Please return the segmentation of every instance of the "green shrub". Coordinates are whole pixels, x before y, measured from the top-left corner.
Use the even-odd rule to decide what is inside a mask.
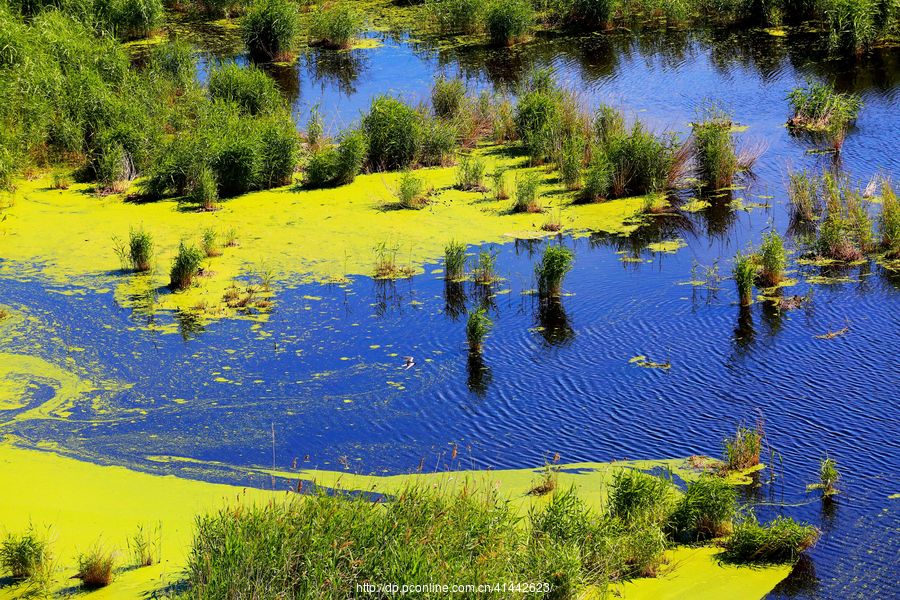
[[[50,559],[49,544],[46,539],[39,536],[34,532],[30,530],[22,535],[11,534],[6,537],[0,547],[0,565],[13,579],[27,579],[37,574]]]
[[[151,49],[150,60],[151,67],[154,72],[171,81],[180,88],[186,88],[194,79],[196,66],[192,46],[186,42],[175,40],[156,45]]]
[[[468,345],[471,352],[481,352],[484,340],[493,326],[491,319],[487,316],[486,311],[482,308],[469,313],[466,325],[466,336]]]
[[[754,254],[745,254],[738,252],[735,256],[733,269],[732,273],[735,280],[739,296],[739,301],[742,306],[747,306],[753,303],[753,288],[757,272],[757,266]]]
[[[337,185],[337,168],[339,157],[337,147],[328,145],[314,150],[310,156],[304,171],[304,184],[307,188],[314,189]]]
[[[486,8],[487,0],[437,0],[429,4],[429,12],[436,23],[440,31],[445,34],[471,34],[478,31]]]
[[[300,156],[300,141],[292,120],[288,118],[265,119],[257,124],[256,131],[258,137],[257,146],[260,158],[257,186],[263,189],[283,186],[291,183]]]
[[[465,245],[459,242],[451,241],[444,248],[445,266],[444,275],[446,280],[457,281],[463,279],[465,275],[466,249]]]
[[[457,188],[466,191],[484,191],[487,189],[484,184],[486,167],[484,161],[476,156],[467,155],[462,155],[457,170]]]
[[[679,499],[671,519],[671,524],[676,537],[682,541],[693,542],[710,538],[721,537],[731,532],[737,507],[736,500],[736,492],[734,486],[722,478],[704,473],[698,480],[688,483],[685,492]]]
[[[760,269],[758,277],[762,285],[766,287],[774,286],[782,281],[787,263],[787,255],[782,238],[777,231],[773,230],[764,235],[758,255]]]
[[[542,178],[540,174],[536,173],[530,173],[520,177],[517,173],[516,184],[516,193],[513,208],[513,212],[528,212],[533,213],[542,211],[542,206],[540,198],[539,190]]]
[[[244,41],[253,59],[261,61],[284,60],[289,58],[293,50],[298,33],[298,24],[296,6],[289,0],[263,0],[253,4],[241,21],[241,27]]]
[[[593,202],[607,198],[611,192],[612,184],[612,167],[606,154],[602,152],[597,152],[593,157],[585,173],[584,180],[584,184],[580,198],[584,201],[589,202]]]
[[[609,516],[620,519],[625,523],[647,523],[662,524],[667,520],[674,507],[675,497],[675,488],[668,480],[630,468],[624,468],[615,473],[609,492]]]
[[[465,83],[459,77],[450,79],[442,76],[435,80],[431,93],[431,98],[434,114],[439,118],[449,119],[456,118],[459,114],[464,105],[466,98],[466,90]]]
[[[424,179],[409,171],[404,171],[400,176],[395,194],[400,207],[407,209],[421,209],[427,204],[427,192]]]
[[[585,29],[592,30],[603,29],[609,24],[612,18],[615,4],[612,0],[572,0],[568,5],[567,19],[569,23]]]
[[[445,166],[451,163],[455,151],[458,145],[457,140],[458,128],[455,122],[447,121],[437,118],[426,117],[422,121],[422,127],[421,144],[419,160],[424,166]]]
[[[735,435],[724,440],[726,464],[729,470],[742,470],[754,467],[760,463],[760,456],[762,448],[763,434],[761,428],[751,429],[739,426],[736,431]]]
[[[900,258],[900,202],[890,183],[886,181],[882,185],[882,196],[881,211],[878,221],[878,229],[881,246],[889,258]]]
[[[174,291],[185,289],[191,286],[195,277],[199,274],[203,261],[204,256],[202,252],[195,247],[181,242],[176,256],[170,271],[170,282],[169,287]]]
[[[388,96],[379,96],[373,100],[369,112],[363,117],[362,126],[367,138],[369,151],[368,160],[370,167],[374,170],[392,170],[410,167],[417,156],[422,143],[422,118],[418,112],[398,99]]]
[[[561,102],[558,94],[551,91],[536,90],[527,92],[519,98],[515,112],[516,131],[531,159],[531,164],[540,164],[549,157],[552,151],[556,135],[561,127]]]
[[[491,43],[496,46],[510,46],[526,39],[529,35],[534,19],[533,10],[528,0],[493,0],[486,10],[486,27]]]
[[[692,124],[698,174],[699,178],[709,186],[716,189],[730,186],[738,169],[738,161],[732,136],[732,121],[730,117],[713,106],[706,109],[701,120]]]
[[[218,186],[214,171],[207,165],[202,165],[190,179],[187,191],[188,198],[193,202],[200,205],[203,210],[211,210],[215,207],[218,200]]]
[[[571,270],[574,257],[573,251],[563,246],[550,245],[545,249],[540,262],[535,269],[535,273],[538,286],[539,296],[543,298],[560,295],[562,281],[567,273]]]
[[[363,20],[348,0],[329,7],[319,8],[313,14],[310,26],[310,38],[313,43],[336,49],[346,49],[350,47],[354,38],[359,34],[363,26]]]
[[[752,513],[736,524],[734,531],[725,544],[725,556],[733,561],[740,562],[778,563],[795,561],[801,553],[814,545],[820,533],[815,527],[799,523],[789,518],[780,516],[767,525],[761,525]]]
[[[283,105],[283,100],[273,80],[260,69],[253,66],[241,67],[234,63],[229,63],[211,72],[208,89],[211,98],[235,103],[244,112],[251,115],[271,113]]]

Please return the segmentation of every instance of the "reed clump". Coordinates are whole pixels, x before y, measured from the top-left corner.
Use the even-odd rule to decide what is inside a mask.
[[[201,248],[206,257],[209,258],[220,256],[222,253],[222,248],[220,242],[218,233],[212,228],[205,228],[201,237]]]
[[[492,185],[495,199],[498,200],[504,200],[509,199],[510,195],[507,185],[507,169],[502,167],[497,167],[491,174]]]
[[[492,45],[497,46],[510,46],[528,39],[534,19],[533,8],[528,0],[495,0],[487,6],[485,18],[485,27]]]
[[[724,536],[732,532],[734,519],[737,512],[737,495],[734,487],[722,478],[711,474],[704,474],[698,479],[688,483],[685,492],[679,499],[670,521],[676,539],[688,542],[694,542]]]
[[[159,526],[146,528],[142,525],[140,525],[133,536],[129,539],[128,544],[134,566],[139,567],[151,566],[159,561],[161,531]]]
[[[890,182],[884,180],[882,184],[881,205],[881,212],[878,219],[878,234],[881,247],[888,258],[900,258],[900,202]]]
[[[309,35],[312,45],[319,45],[334,49],[347,49],[351,47],[353,41],[360,33],[364,24],[364,20],[354,8],[351,2],[343,1],[318,10],[314,13],[310,24]]]
[[[728,470],[743,470],[759,465],[764,435],[761,424],[754,429],[738,426],[735,435],[724,440],[725,460]]]
[[[739,168],[738,159],[732,133],[733,124],[730,116],[712,105],[706,109],[699,120],[692,124],[693,143],[695,148],[698,177],[707,185],[715,189],[731,186]]]
[[[288,0],[263,0],[252,5],[240,23],[245,44],[254,60],[263,61],[286,61],[292,56],[299,31],[298,15],[295,5]]]
[[[542,178],[540,174],[536,173],[530,173],[523,176],[517,176],[516,181],[516,185],[515,198],[513,206],[513,212],[524,212],[533,213],[542,212],[542,205],[539,190]]]
[[[746,253],[738,252],[735,256],[733,269],[732,273],[735,280],[739,296],[739,301],[742,306],[749,306],[753,301],[753,291],[754,285],[757,275],[757,264],[755,255],[751,253]]]
[[[445,279],[452,281],[459,281],[465,277],[466,247],[463,243],[455,241],[451,241],[445,246],[444,253],[444,258],[445,266],[444,273]]]
[[[373,170],[395,170],[411,167],[416,159],[422,144],[422,116],[414,109],[396,98],[388,96],[379,96],[373,100],[368,113],[363,117],[362,128],[368,141],[368,165]]]
[[[170,270],[170,281],[169,286],[173,291],[182,290],[191,286],[201,270],[204,254],[194,246],[181,242],[177,253]]]
[[[208,91],[212,99],[235,103],[243,111],[250,115],[267,114],[276,111],[284,102],[273,80],[262,70],[253,66],[242,67],[234,63],[229,63],[212,71],[209,78]]]
[[[29,530],[22,534],[9,534],[0,545],[0,566],[12,578],[18,580],[25,580],[31,578],[40,573],[51,560],[49,543],[47,539],[39,535],[34,530]]]
[[[496,270],[496,262],[497,254],[489,250],[481,250],[475,258],[475,264],[472,270],[473,274],[473,280],[477,283],[485,285],[493,283],[498,277]]]
[[[90,590],[100,589],[107,586],[112,582],[114,569],[116,564],[116,558],[114,553],[106,549],[99,543],[78,557],[78,572],[75,577],[81,580],[83,588]]]
[[[626,468],[619,471],[614,475],[609,495],[609,514],[626,522],[648,522],[661,524],[667,521],[676,501],[675,489],[670,481],[635,469]]]
[[[484,161],[476,156],[466,155],[462,155],[457,168],[457,182],[456,187],[461,190],[483,192],[488,190],[485,185],[486,171],[486,166]]]
[[[764,235],[760,248],[756,256],[759,265],[758,280],[763,287],[770,287],[778,285],[783,279],[787,263],[787,255],[782,237],[776,231],[772,230]]]
[[[762,525],[752,513],[735,524],[734,533],[724,542],[725,556],[731,560],[741,562],[776,563],[794,562],[801,553],[813,546],[821,533],[813,526],[799,523],[790,518],[779,516],[770,523]]]
[[[541,298],[548,298],[561,295],[562,282],[565,276],[572,268],[574,260],[574,254],[568,247],[552,245],[546,248],[539,263],[535,268],[535,273],[538,286],[538,293]]]
[[[459,116],[465,106],[466,100],[466,86],[462,79],[458,78],[448,78],[441,76],[435,80],[431,93],[431,100],[434,113],[436,117],[444,119],[453,119]]]
[[[827,135],[836,149],[840,149],[849,128],[855,122],[862,104],[858,95],[839,93],[830,84],[811,81],[804,86],[793,89],[788,96],[792,112],[787,124],[790,129],[807,131]]]
[[[467,342],[470,352],[480,353],[482,349],[484,340],[489,333],[493,326],[491,319],[487,316],[485,309],[481,308],[469,313],[466,324],[466,336]]]
[[[416,210],[424,208],[427,203],[428,192],[424,178],[421,177],[410,171],[404,171],[400,176],[395,193],[399,206],[405,209],[411,209]]]
[[[821,218],[824,208],[821,196],[819,192],[819,179],[805,171],[789,173],[789,184],[788,189],[790,202],[789,206],[791,223],[795,226],[807,226],[812,225]]]
[[[127,251],[127,263],[131,270],[139,272],[147,272],[152,268],[153,248],[153,242],[151,234],[140,228],[130,230]]]

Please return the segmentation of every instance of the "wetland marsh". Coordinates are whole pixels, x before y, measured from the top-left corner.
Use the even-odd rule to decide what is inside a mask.
[[[336,573],[356,583],[375,573],[406,576],[402,551],[382,560],[370,540],[384,523],[368,516],[367,501],[392,502],[391,519],[423,538],[415,511],[457,514],[474,523],[511,520],[492,500],[471,500],[465,480],[490,482],[528,524],[527,536],[504,538],[504,562],[486,573],[548,578],[534,563],[551,564],[564,598],[588,590],[636,597],[891,598],[900,572],[900,508],[897,483],[900,377],[900,267],[890,188],[897,189],[900,63],[889,32],[865,39],[857,55],[814,27],[674,27],[584,32],[558,28],[546,3],[528,41],[495,48],[480,28],[449,38],[409,26],[425,8],[381,5],[346,43],[323,24],[309,48],[263,49],[280,62],[266,62],[242,38],[238,18],[213,21],[168,12],[162,29],[190,46],[190,70],[142,92],[176,106],[156,139],[112,126],[48,161],[65,130],[54,120],[44,141],[21,155],[0,201],[0,476],[11,493],[0,507],[0,534],[18,534],[31,525],[54,528],[57,563],[49,590],[68,594],[75,558],[99,538],[113,551],[142,522],[160,526],[159,557],[146,570],[123,568],[97,596],[229,597],[248,582],[233,581],[217,544],[233,539],[252,549],[253,532],[333,513],[370,524],[343,537],[372,554],[372,565],[315,572],[296,565],[278,573],[296,596],[354,597],[353,590],[329,587]],[[722,442],[742,426],[763,432],[757,467],[731,477],[741,517],[713,528],[719,544],[686,545],[674,498],[660,518],[615,514],[631,468],[670,478],[681,499],[692,483],[726,469],[699,456],[726,459]],[[783,516],[818,528],[772,565],[746,567],[736,540],[758,545],[750,511],[763,523]],[[854,102],[839,125],[801,132],[786,123],[815,123],[815,108],[793,112],[789,95],[821,80]],[[700,167],[699,124],[716,120],[737,152],[726,176]],[[549,532],[565,510],[567,486],[574,485],[602,549]],[[164,34],[129,45],[129,73],[157,72]],[[275,498],[324,491],[327,495],[266,513],[217,512],[224,498],[264,506]],[[384,131],[375,116],[388,113],[423,130],[414,150],[402,146],[405,130]],[[547,134],[523,108],[546,102],[562,114]],[[334,540],[285,527],[284,538],[313,552]],[[448,527],[441,551],[462,575],[467,558]],[[796,173],[808,174],[823,199],[799,205]],[[640,186],[639,149],[668,164]],[[226,64],[248,70],[257,61],[265,83],[221,76]],[[261,148],[250,182],[239,178],[255,141]],[[747,254],[746,293],[737,288],[731,270]],[[13,577],[0,581],[0,598],[27,592]],[[434,85],[459,78],[466,98],[447,88],[439,103]],[[170,268],[180,245],[198,254],[181,256],[181,271]],[[448,576],[426,556],[434,580]],[[557,279],[535,273],[542,259]],[[571,186],[564,166],[576,154]],[[15,136],[31,135],[13,119]]]

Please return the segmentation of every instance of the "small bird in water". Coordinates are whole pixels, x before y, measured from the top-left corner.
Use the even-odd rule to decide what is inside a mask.
[[[407,370],[413,367],[415,364],[414,358],[411,356],[407,356],[405,357],[404,358],[404,364],[403,369]]]

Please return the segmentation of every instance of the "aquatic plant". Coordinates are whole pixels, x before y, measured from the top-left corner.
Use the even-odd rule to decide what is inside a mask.
[[[482,307],[469,313],[466,324],[466,336],[467,342],[470,352],[481,353],[484,340],[494,325]]]
[[[800,554],[814,545],[818,538],[820,532],[813,526],[799,523],[788,517],[778,516],[769,524],[761,525],[755,516],[751,513],[736,523],[733,533],[724,543],[725,557],[736,562],[752,562],[771,563],[794,562]]]
[[[546,463],[537,482],[531,488],[528,492],[529,495],[542,496],[547,494],[555,490],[557,486],[559,468],[549,463]],[[551,506],[557,502],[555,495],[551,503],[546,512],[542,513],[542,517],[552,523],[552,527],[558,527],[559,525],[555,518],[559,513],[551,509]],[[546,528],[542,528],[537,526],[535,531],[542,531],[542,533],[549,533]],[[566,505],[566,499],[562,499],[559,504]],[[570,488],[569,493],[574,496],[574,491]],[[533,525],[534,527],[534,520],[532,520]]]
[[[495,200],[505,200],[509,198],[509,192],[507,188],[507,179],[506,175],[508,168],[497,166],[491,175],[492,185]]]
[[[593,157],[585,172],[584,179],[584,184],[578,199],[585,202],[594,202],[605,199],[610,193],[612,185],[612,167],[606,154],[602,152],[596,152]]]
[[[572,0],[567,3],[566,9],[567,13],[566,17],[568,24],[589,30],[594,30],[606,28],[610,23],[612,18],[615,5],[614,0]]]
[[[0,545],[0,567],[15,579],[27,579],[32,577],[42,569],[44,565],[50,561],[49,542],[31,529],[22,535],[9,534]]]
[[[893,3],[874,0],[826,0],[820,3],[825,17],[829,46],[832,51],[844,53],[860,54],[881,40],[890,37],[892,29],[896,31],[898,11]]]
[[[169,287],[174,290],[180,290],[188,288],[192,285],[194,279],[200,272],[203,260],[203,253],[195,247],[181,242],[170,271],[170,280]]]
[[[244,41],[253,59],[259,61],[280,61],[287,60],[291,56],[299,30],[296,7],[290,0],[261,0],[251,5],[246,15],[241,19],[240,24]]]
[[[556,91],[546,91],[542,89],[537,89],[525,92],[520,98],[516,106],[514,119],[516,127],[516,132],[527,152],[533,165],[543,163],[551,154],[555,140],[555,136],[560,127],[562,109],[560,97]]]
[[[791,223],[797,226],[811,225],[821,217],[824,207],[819,191],[820,179],[811,175],[805,171],[789,173],[789,182],[788,189],[790,202],[789,206]]]
[[[567,273],[571,270],[574,259],[574,254],[570,249],[564,246],[550,245],[545,248],[540,262],[535,268],[535,275],[537,280],[539,296],[543,298],[560,295],[562,281]]]
[[[190,200],[200,205],[202,209],[207,211],[215,209],[218,199],[218,185],[215,174],[212,169],[207,165],[202,165],[197,169],[195,174],[190,179],[188,184],[187,195]]]
[[[242,67],[234,63],[228,63],[212,71],[209,78],[208,88],[211,98],[235,103],[240,109],[248,114],[253,115],[272,112],[283,104],[281,96],[273,80],[260,69],[253,66]]]
[[[881,248],[889,258],[900,258],[900,203],[894,190],[889,181],[883,181],[881,191],[881,210],[877,224]]]
[[[319,109],[319,105],[316,104],[311,107],[309,117],[307,121],[305,132],[305,136],[307,147],[313,151],[319,150],[324,141],[324,124],[322,116]]]
[[[300,598],[339,596],[348,590],[386,576],[393,581],[472,582],[527,581],[549,582],[555,589],[569,590],[581,585],[579,557],[565,546],[535,540],[509,504],[495,493],[462,486],[457,490],[423,486],[401,489],[387,502],[373,502],[363,494],[322,494],[265,503],[237,511],[225,509],[199,518],[186,570],[192,596],[210,598],[230,596],[248,598],[266,595]]]
[[[807,491],[817,490],[821,490],[825,499],[840,492],[835,486],[840,478],[840,473],[838,470],[836,461],[826,456],[820,463],[819,476],[819,482],[807,486]]]
[[[153,247],[152,235],[140,228],[130,230],[129,234],[128,255],[128,261],[132,270],[142,272],[149,271],[152,265]]]
[[[541,227],[541,231],[554,232],[558,232],[562,230],[563,225],[559,208],[555,211],[550,212]]]
[[[586,141],[581,135],[564,135],[558,138],[554,145],[553,159],[556,164],[560,182],[569,190],[577,190],[582,188],[582,169],[585,158],[586,148]]]
[[[462,154],[457,169],[457,188],[466,191],[485,191],[488,189],[484,185],[486,166],[484,161],[476,156]]]
[[[513,212],[525,212],[534,213],[542,211],[542,206],[539,191],[542,178],[540,174],[536,173],[530,173],[521,176],[517,173],[515,200],[513,206]]]
[[[397,99],[389,96],[382,95],[373,100],[369,110],[362,120],[362,129],[366,135],[368,143],[368,163],[373,170],[392,170],[410,167],[417,156],[422,142],[422,117],[416,110]]]
[[[839,149],[849,127],[855,122],[862,105],[858,95],[836,92],[832,84],[810,81],[803,87],[794,88],[787,96],[793,113],[787,123],[789,128],[827,134],[831,139],[836,149]]]
[[[457,117],[462,109],[466,100],[466,89],[465,84],[461,78],[447,78],[443,75],[435,80],[431,93],[431,100],[433,109],[435,116],[445,119],[451,119]]]
[[[693,142],[696,154],[697,172],[700,179],[713,188],[717,189],[731,185],[739,166],[732,134],[732,121],[729,115],[714,106],[709,106],[702,113],[699,120],[692,124]]]
[[[439,0],[429,3],[429,13],[440,31],[445,34],[472,34],[479,30],[487,4],[487,0]]]
[[[510,46],[525,40],[529,35],[534,18],[532,6],[527,0],[494,0],[488,7],[485,15],[486,27],[491,43],[495,46]]]
[[[444,258],[445,266],[444,275],[446,280],[459,280],[465,277],[466,248],[465,244],[455,241],[451,241],[445,246],[444,253]]]
[[[739,296],[739,301],[742,306],[749,306],[753,300],[753,288],[757,273],[757,265],[755,255],[751,253],[745,254],[739,251],[735,255],[732,273],[735,280]]]
[[[160,526],[158,525],[154,528],[145,529],[143,525],[139,525],[135,533],[128,541],[128,546],[132,556],[132,562],[135,567],[143,567],[150,566],[159,561],[159,544],[161,535]]]
[[[422,209],[427,203],[427,192],[425,180],[421,177],[410,171],[404,171],[400,176],[395,193],[397,199],[400,207],[407,209]]]
[[[608,142],[600,146],[599,151],[605,154],[610,166],[610,186],[609,197],[621,197],[631,195],[641,195],[661,191],[674,185],[684,172],[689,156],[688,146],[677,144],[674,135],[669,134],[658,137],[647,130],[640,121],[636,121],[631,130],[625,134],[610,138]]]
[[[171,40],[153,46],[150,53],[150,63],[153,73],[160,75],[175,84],[179,89],[184,90],[194,81],[196,67],[193,47],[186,42],[179,40]]]
[[[476,283],[488,285],[497,279],[497,274],[495,269],[497,254],[489,250],[482,250],[475,256],[475,264],[472,269],[473,273],[473,279]]]
[[[311,44],[336,49],[346,49],[350,47],[354,38],[359,34],[363,27],[364,21],[360,14],[353,8],[352,2],[344,1],[329,6],[319,7],[313,14],[310,22],[309,33]]]
[[[762,449],[763,435],[761,424],[755,429],[751,429],[738,425],[735,435],[724,440],[724,444],[726,464],[729,470],[744,470],[758,465],[760,461],[760,454]]]
[[[89,590],[99,589],[108,586],[112,580],[116,559],[113,553],[98,543],[78,557],[78,573],[74,576],[82,581],[82,587]]]
[[[601,147],[605,147],[609,145],[611,141],[624,137],[627,133],[623,116],[621,112],[613,107],[602,103],[597,110],[594,117],[594,130],[597,141]]]
[[[210,258],[213,257],[220,256],[222,253],[221,247],[219,243],[219,237],[216,231],[211,227],[204,229],[201,238],[201,248],[206,256]]]
[[[304,185],[310,189],[343,185],[352,183],[361,170],[366,159],[367,149],[367,141],[365,136],[360,130],[350,130],[343,133],[337,146],[324,146],[314,150],[310,156],[304,170]]]
[[[641,471],[637,469],[625,468],[616,472],[609,490],[608,509],[610,516],[620,519],[626,523],[646,522],[660,524],[666,521],[674,507],[675,497],[675,489],[670,481]]]
[[[375,248],[374,275],[375,279],[394,279],[400,277],[409,277],[413,275],[414,271],[411,266],[399,266],[397,259],[399,249],[398,245],[385,242],[380,242]]]
[[[732,531],[733,521],[737,511],[736,494],[734,486],[721,477],[704,473],[700,478],[687,484],[685,492],[679,499],[671,518],[671,526],[677,539],[691,542],[724,536]]]
[[[757,255],[759,267],[758,278],[762,286],[767,287],[775,286],[782,281],[787,263],[787,255],[782,238],[777,231],[773,230],[764,235],[759,251]]]

